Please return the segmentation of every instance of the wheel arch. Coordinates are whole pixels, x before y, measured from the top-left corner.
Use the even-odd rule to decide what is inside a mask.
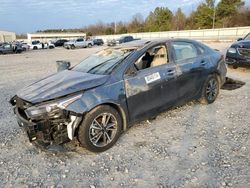
[[[98,106],[102,106],[105,105],[110,106],[116,110],[118,112],[122,119],[122,131],[126,131],[128,126],[127,125],[127,121],[126,114],[122,107],[119,105],[115,103],[111,102],[106,102],[99,104],[91,109],[88,111],[90,111]]]
[[[222,80],[222,76],[220,72],[220,71],[217,70],[212,74],[209,75],[214,75],[217,79],[219,83],[220,88],[221,87],[223,82],[225,81]]]
[[[70,106],[65,109],[68,111],[73,112],[79,116],[82,116],[83,119],[85,115],[95,108],[99,106],[103,106],[105,105],[110,106],[116,110],[119,114],[121,116],[122,122],[122,131],[126,131],[128,127],[128,121],[127,114],[125,110],[121,105],[116,103],[112,101],[102,101],[104,102],[99,101],[101,102],[91,105],[84,104],[79,104],[79,103],[75,106]]]

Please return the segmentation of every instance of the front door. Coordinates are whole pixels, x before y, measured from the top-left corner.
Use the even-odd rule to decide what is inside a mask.
[[[135,66],[138,70],[133,74],[128,74],[124,76],[127,101],[131,121],[142,119],[146,116],[149,116],[159,111],[167,105],[170,101],[175,100],[176,94],[174,94],[176,90],[175,90],[176,66],[168,62],[166,46],[161,45],[148,50],[144,55],[135,62]]]

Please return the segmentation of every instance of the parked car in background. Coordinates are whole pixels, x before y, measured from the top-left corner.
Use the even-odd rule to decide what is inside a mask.
[[[64,43],[64,47],[67,49],[83,48],[89,47],[89,48],[93,46],[94,44],[92,40],[87,40],[84,38],[79,38],[75,40],[71,40],[68,42]]]
[[[117,40],[113,39],[108,40],[107,43],[108,46],[116,46],[114,45],[130,42],[136,40],[141,40],[139,39],[135,39],[131,36],[123,36],[118,39]]]
[[[116,44],[116,40],[114,39],[111,39],[107,40],[107,45],[110,46],[115,46]]]
[[[242,67],[250,67],[250,33],[243,38],[238,39],[238,40],[236,43],[232,44],[230,48],[227,51],[225,60],[228,65],[233,66],[233,68]]]
[[[20,44],[24,52],[25,51],[26,51],[30,49],[30,45],[29,47],[28,43],[23,42]]]
[[[120,37],[117,41],[118,44],[119,42],[119,44],[133,41],[135,39],[131,36],[124,36]]]
[[[8,43],[4,43],[6,44],[2,44],[0,47],[0,54],[4,54],[17,53],[21,53],[23,50],[21,46],[19,45],[17,45],[13,44],[15,45]]]
[[[53,43],[55,46],[56,47],[64,46],[64,43],[69,41],[66,39],[59,39],[53,42]]]
[[[69,66],[69,62],[65,62],[65,68],[69,68],[45,78],[20,90],[10,101],[14,108],[17,120],[20,126],[24,128],[28,135],[31,142],[37,141],[42,142],[46,145],[63,143],[72,139],[76,136],[82,145],[89,150],[96,152],[104,151],[113,146],[123,131],[125,131],[135,122],[149,118],[154,117],[161,112],[177,105],[181,105],[191,100],[197,99],[206,104],[214,103],[219,93],[221,87],[225,81],[226,72],[227,72],[223,56],[218,52],[201,43],[192,40],[182,39],[174,39],[168,40],[160,39],[162,40],[144,41],[136,41],[105,49],[90,56],[77,65],[71,68]]]
[[[46,48],[51,49],[55,48],[55,45],[51,43],[45,43],[38,41],[40,40],[35,40],[30,44],[29,45],[30,49],[36,50],[41,49],[48,49]]]
[[[141,40],[139,39],[134,39],[133,36],[122,36],[122,37],[118,39],[116,43],[120,44],[123,43],[130,42],[136,40]]]
[[[94,39],[93,42],[94,45],[102,46],[104,43],[105,42],[101,39]]]

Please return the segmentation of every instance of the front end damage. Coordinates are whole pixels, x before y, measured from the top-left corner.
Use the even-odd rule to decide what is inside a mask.
[[[44,144],[42,145],[57,144],[61,144],[73,139],[75,135],[75,131],[80,123],[82,119],[82,115],[66,110],[66,106],[70,104],[82,96],[78,94],[78,96],[68,99],[54,103],[49,103],[41,105],[34,105],[16,96],[13,97],[10,102],[14,107],[14,112],[16,116],[18,124],[26,131],[29,138],[30,142],[34,142],[34,141]]]

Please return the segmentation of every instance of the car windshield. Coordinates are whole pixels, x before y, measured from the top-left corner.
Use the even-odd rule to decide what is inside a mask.
[[[86,73],[97,74],[105,75],[106,74],[110,74],[122,61],[124,59],[135,49],[105,49],[90,56],[84,60],[79,64],[75,66],[72,70]]]
[[[243,39],[246,40],[250,40],[250,33]]]

